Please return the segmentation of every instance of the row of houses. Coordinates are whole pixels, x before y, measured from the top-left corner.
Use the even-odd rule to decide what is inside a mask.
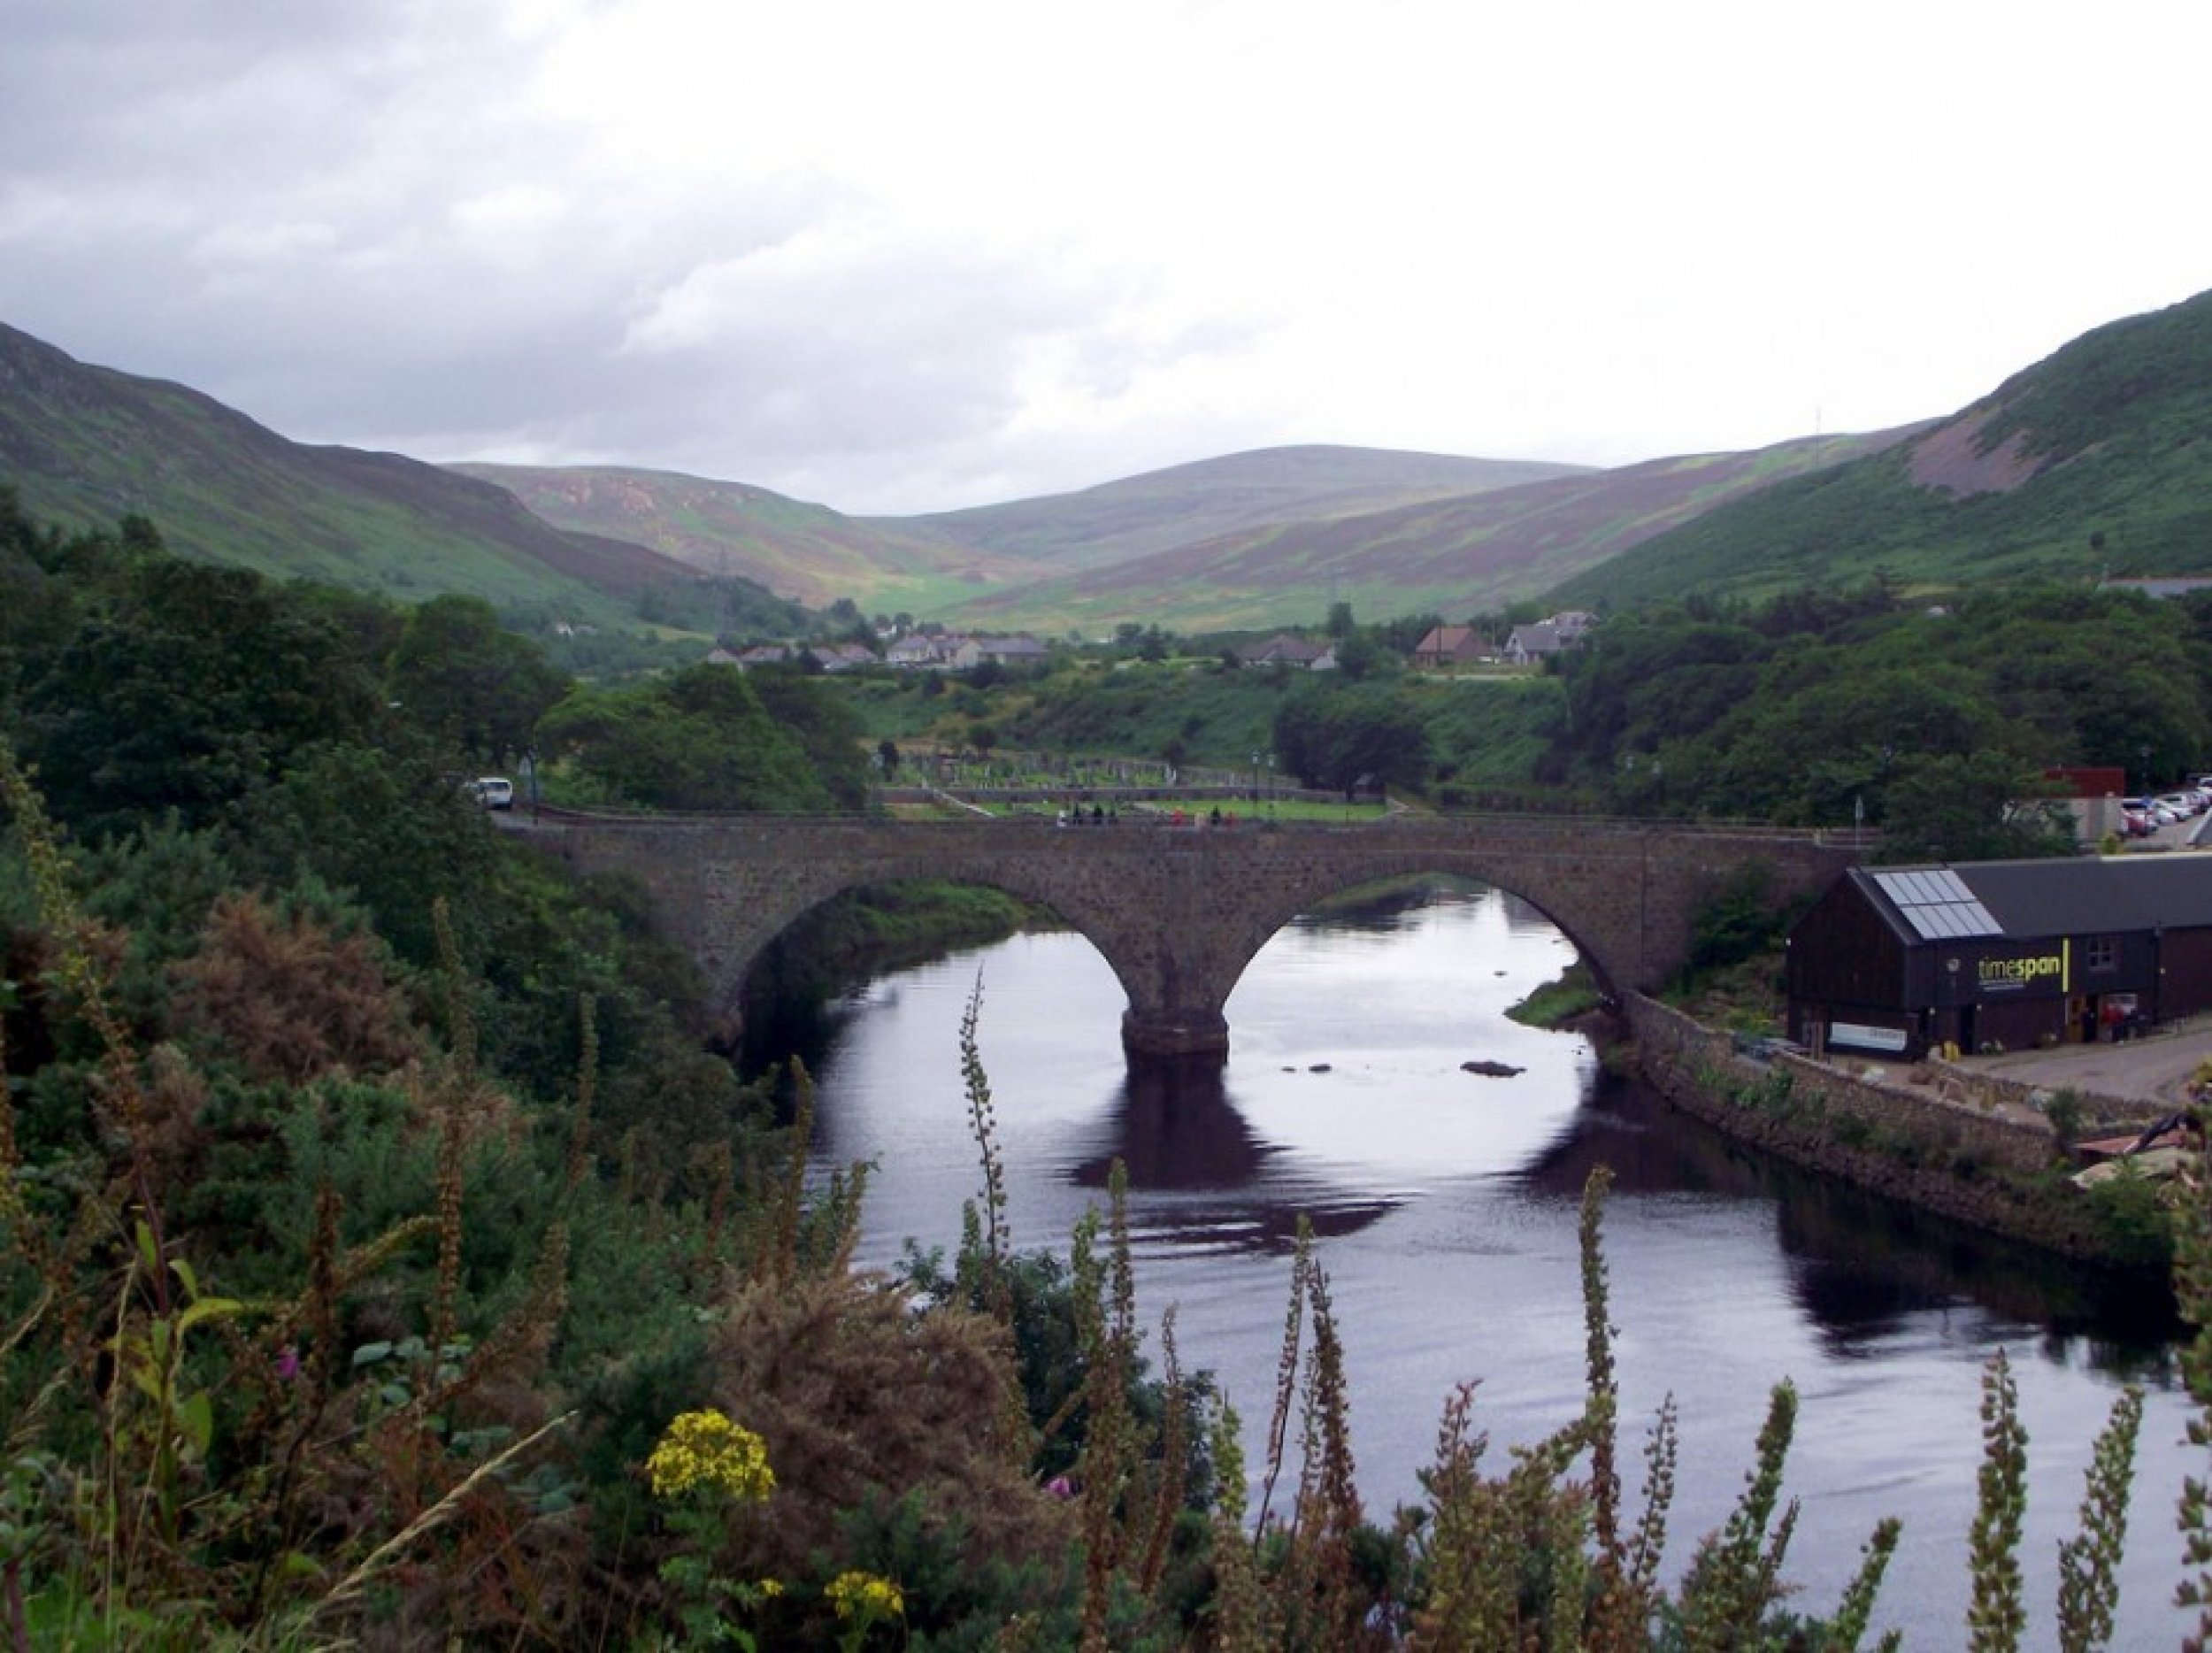
[[[1531,665],[1579,644],[1596,623],[1596,616],[1584,611],[1563,611],[1541,620],[1514,627],[1503,645],[1494,649],[1485,634],[1468,626],[1438,626],[1427,634],[1415,650],[1413,658],[1416,665],[1440,668],[1466,664],[1503,662],[1518,665]]]
[[[1312,641],[1286,633],[1242,646],[1238,651],[1239,662],[1247,666],[1273,666],[1317,671],[1334,670],[1338,665],[1333,643]]]
[[[1046,644],[1028,635],[980,637],[950,634],[926,635],[915,632],[889,642],[881,657],[858,642],[767,643],[734,650],[718,647],[706,657],[709,664],[734,665],[741,669],[794,662],[809,654],[828,673],[840,673],[879,663],[904,669],[965,670],[987,662],[1005,665],[1038,664],[1048,657]]]
[[[1580,643],[1596,623],[1595,615],[1581,611],[1563,611],[1543,620],[1515,627],[1503,645],[1494,647],[1482,632],[1470,626],[1440,626],[1432,628],[1417,646],[1412,656],[1415,665],[1441,668],[1458,665],[1506,663],[1526,666]],[[1279,665],[1316,671],[1333,670],[1338,664],[1333,644],[1286,633],[1243,646],[1237,654],[1245,665]]]
[[[804,655],[811,655],[826,672],[841,673],[877,663],[874,652],[859,643],[771,643],[751,646],[737,651],[718,646],[706,656],[706,664],[735,666],[741,670],[793,663]]]
[[[746,667],[787,663],[808,652],[827,671],[836,673],[879,663],[901,669],[959,671],[988,663],[1009,666],[1040,664],[1048,657],[1048,645],[1029,634],[992,635],[913,632],[889,642],[880,657],[859,643],[768,643],[737,650],[718,648],[708,656],[709,663]],[[1414,664],[1431,667],[1500,661],[1523,665],[1534,664],[1579,643],[1596,622],[1594,614],[1567,610],[1541,621],[1515,627],[1502,649],[1494,650],[1484,636],[1470,626],[1439,626],[1427,634],[1414,652]],[[1237,655],[1242,665],[1325,672],[1339,665],[1333,642],[1282,633],[1240,647]]]
[[[884,663],[895,668],[931,670],[966,670],[987,663],[1010,666],[1042,664],[1049,656],[1046,643],[1027,634],[986,636],[946,633],[931,635],[916,631],[888,643],[883,657]]]

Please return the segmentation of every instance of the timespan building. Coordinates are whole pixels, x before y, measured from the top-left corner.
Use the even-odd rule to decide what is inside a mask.
[[[1790,1037],[1813,1051],[1910,1061],[1934,1050],[1973,1053],[2131,1036],[2143,1027],[2212,1009],[2212,854],[2179,853],[1850,870],[1839,876],[1791,929],[1785,964]]]

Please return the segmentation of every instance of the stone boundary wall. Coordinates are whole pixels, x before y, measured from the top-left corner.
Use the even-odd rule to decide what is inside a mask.
[[[2029,1088],[2008,1081],[1944,1073],[1929,1084],[1915,1084],[1888,1076],[1908,1071],[1873,1064],[1884,1077],[1873,1078],[1786,1051],[1755,1058],[1739,1052],[1731,1037],[1641,995],[1624,995],[1624,1008],[1641,1062],[1655,1079],[1663,1070],[1687,1087],[1700,1067],[1710,1067],[1754,1084],[1776,1071],[1789,1074],[1793,1090],[1835,1117],[1855,1118],[1871,1126],[1903,1129],[1953,1149],[1970,1151],[1986,1162],[2031,1171],[2049,1164],[2056,1150],[2053,1127],[2041,1109],[2028,1100]],[[1709,1099],[1709,1104],[1688,1109],[1718,1124],[1743,1111],[1721,1099]]]
[[[1938,1095],[1930,1088],[1852,1075],[1786,1052],[1757,1058],[1738,1052],[1731,1038],[1641,996],[1626,995],[1620,1012],[1633,1037],[1632,1057],[1644,1076],[1681,1110],[1740,1142],[1915,1208],[2064,1256],[2101,1264],[2113,1260],[2112,1243],[2089,1199],[2047,1174],[2056,1157],[2055,1134],[2041,1111],[2016,1103]],[[1748,1088],[1748,1095],[1717,1094],[1708,1081],[1716,1074]],[[1764,1089],[1779,1075],[1789,1084]]]

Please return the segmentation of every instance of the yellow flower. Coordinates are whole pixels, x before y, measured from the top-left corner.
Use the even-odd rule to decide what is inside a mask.
[[[669,1499],[702,1486],[723,1489],[744,1502],[764,1501],[773,1491],[775,1483],[762,1438],[714,1410],[682,1413],[673,1419],[647,1460],[647,1467],[655,1495]]]
[[[862,1618],[868,1622],[903,1616],[902,1595],[895,1584],[880,1577],[856,1571],[849,1571],[837,1576],[826,1588],[825,1594],[841,1619]]]

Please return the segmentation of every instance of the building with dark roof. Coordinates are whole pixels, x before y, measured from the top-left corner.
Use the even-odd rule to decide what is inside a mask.
[[[1915,868],[1854,868],[1842,874],[1790,932],[1786,968],[1790,1037],[1811,1048],[1909,1060],[1948,1045],[1968,1052],[2084,1042],[2212,1009],[2212,857],[2180,854],[1968,864]]]

